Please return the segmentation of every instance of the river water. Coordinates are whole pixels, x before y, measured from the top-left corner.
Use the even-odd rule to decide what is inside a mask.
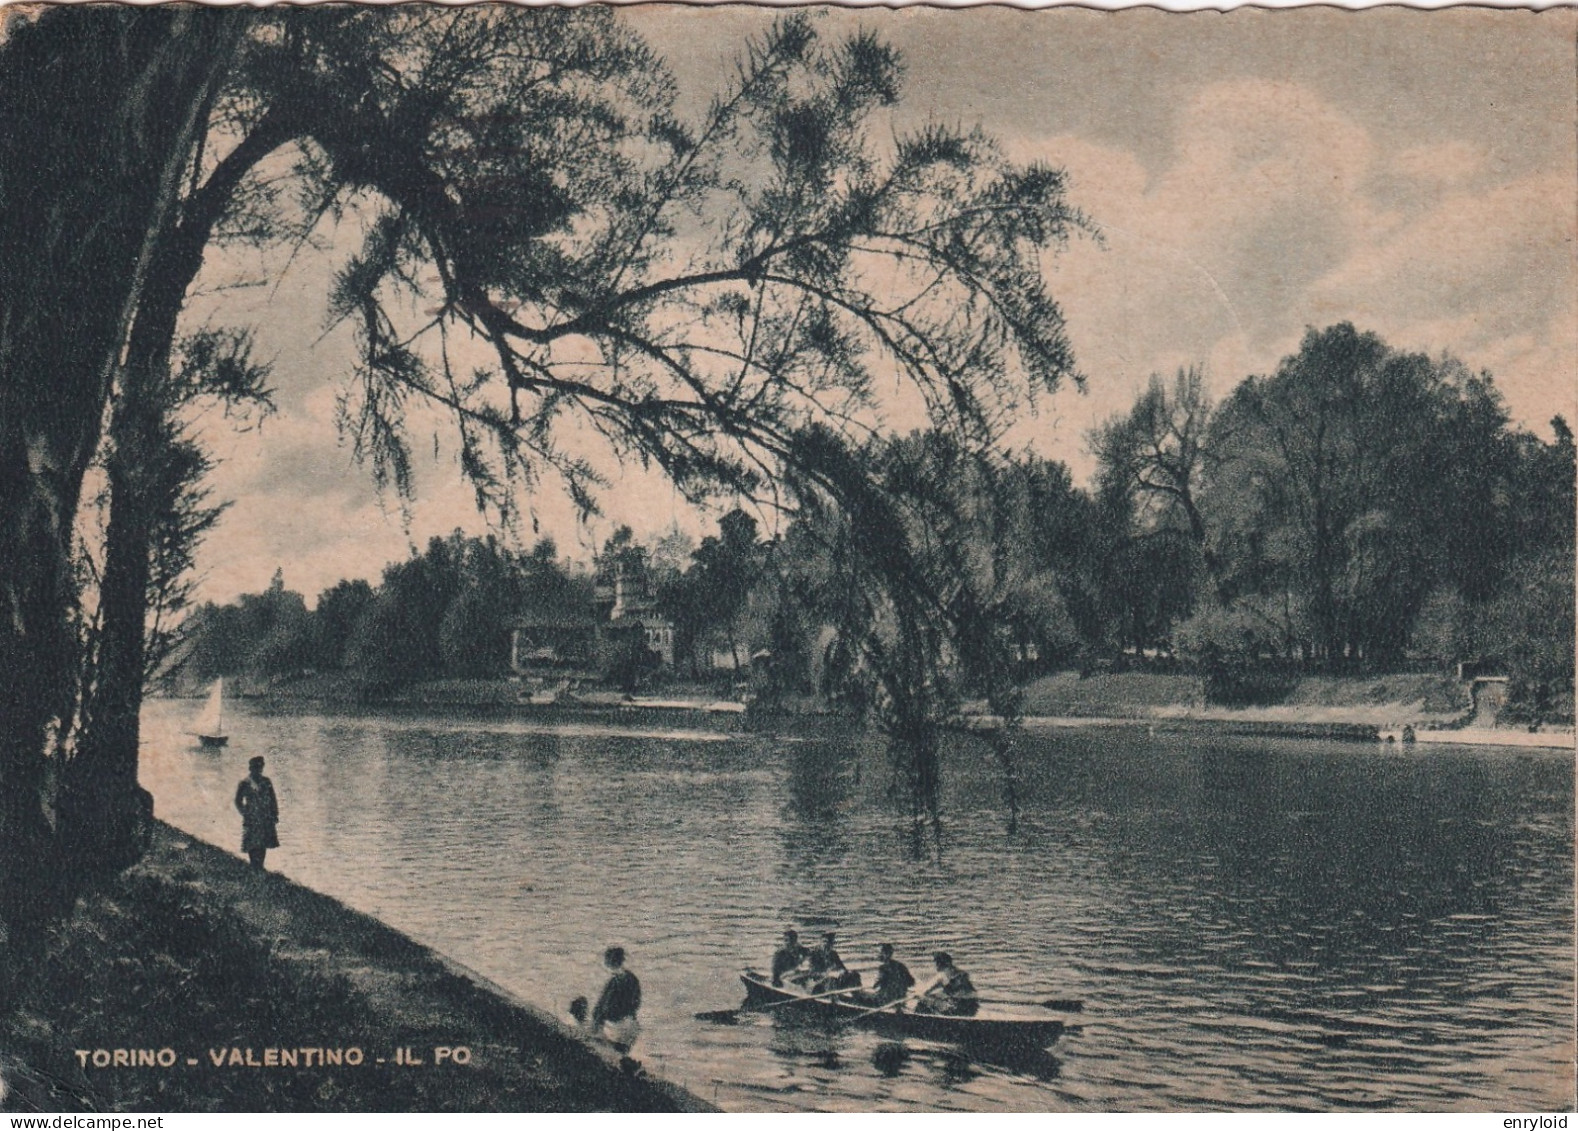
[[[372,914],[550,1009],[601,985],[601,948],[622,943],[646,990],[637,1055],[650,1069],[731,1111],[1552,1110],[1574,1105],[1573,756],[1568,754],[1151,735],[1142,728],[1073,730],[1019,740],[1021,820],[1008,832],[999,770],[967,745],[948,754],[942,838],[917,845],[890,799],[879,746],[847,737],[775,737],[547,724],[500,715],[269,713],[242,703],[233,713],[229,748],[204,752],[182,733],[198,704],[155,700],[146,710],[142,775],[164,820],[235,852],[240,825],[230,801],[250,755],[264,754],[282,804],[281,842],[269,866]],[[921,978],[933,949],[949,949],[985,997],[1083,999],[1086,1008],[1046,1058],[1003,1066],[916,1041],[899,1050],[862,1031],[831,1032],[760,1014],[732,1026],[696,1021],[695,1013],[739,1004],[741,967],[763,967],[786,924],[813,936],[834,927],[847,963],[870,968],[876,943],[888,939]]]

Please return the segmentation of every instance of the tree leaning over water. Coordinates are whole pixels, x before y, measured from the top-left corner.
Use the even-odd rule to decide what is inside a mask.
[[[79,689],[79,729],[61,789],[61,812],[79,817],[56,825],[88,863],[125,857],[135,814],[135,786],[140,704],[147,666],[144,654],[154,534],[162,525],[160,486],[172,446],[168,433],[193,392],[219,393],[230,403],[260,399],[263,373],[244,355],[244,337],[231,334],[227,354],[211,358],[206,388],[195,389],[170,363],[185,302],[210,250],[308,240],[325,210],[334,211],[338,197],[364,188],[356,176],[323,159],[316,138],[339,130],[345,93],[325,86],[323,75],[336,75],[335,59],[386,72],[408,58],[417,35],[378,37],[379,22],[347,20],[345,11],[253,21],[239,41],[230,68],[214,92],[168,232],[155,243],[116,377],[105,461],[109,482],[109,520],[96,611],[94,679]],[[638,75],[650,61],[627,40],[597,27],[547,28],[520,24],[507,44],[533,68],[560,76],[547,84],[565,89],[589,77],[603,81],[627,66]],[[465,70],[459,48],[451,43],[444,58]],[[595,115],[604,105],[592,98],[581,112]],[[283,164],[287,195],[271,163]],[[572,116],[567,102],[560,107],[561,124]]]
[[[189,413],[222,408],[226,417],[239,423],[273,410],[267,383],[269,367],[253,362],[248,334],[206,331],[192,334],[133,377],[131,364],[139,358],[138,315],[114,397],[115,407],[101,450],[105,488],[91,503],[103,528],[101,539],[79,538],[78,563],[86,583],[79,599],[79,656],[74,709],[54,726],[55,751],[67,756],[57,770],[56,830],[79,868],[113,867],[136,854],[145,802],[136,781],[142,691],[177,644],[196,579],[193,573],[200,544],[218,525],[229,503],[211,505],[205,479],[215,466],[186,419]],[[165,285],[156,269],[145,292],[145,302]]]
[[[54,861],[44,801],[45,733],[75,685],[57,627],[72,607],[62,542],[114,381],[116,427],[132,449],[158,442],[149,424],[185,294],[214,238],[228,231],[255,242],[361,232],[327,302],[331,318],[355,325],[360,357],[344,407],[349,434],[377,477],[405,490],[411,463],[402,421],[416,400],[443,406],[457,425],[459,458],[483,505],[511,519],[520,493],[556,474],[587,509],[602,483],[592,464],[560,439],[571,420],[625,457],[659,465],[687,494],[767,492],[797,482],[842,505],[875,489],[850,455],[881,422],[876,378],[896,372],[938,425],[983,451],[1017,405],[1074,374],[1060,313],[1042,283],[1040,256],[1080,227],[1056,169],[1011,166],[982,135],[934,127],[891,141],[881,128],[900,91],[900,59],[874,36],[824,43],[809,15],[794,13],[746,48],[736,72],[695,124],[680,122],[662,63],[606,9],[321,8],[258,12],[52,10],[12,35],[0,56],[8,98],[26,107],[26,145],[58,170],[5,185],[6,198],[49,217],[52,238],[93,248],[95,210],[141,208],[119,228],[115,251],[140,272],[72,264],[77,293],[45,293],[25,250],[36,234],[8,224],[7,301],[17,325],[86,305],[73,325],[38,325],[32,354],[5,356],[10,478],[0,509],[24,549],[6,575],[15,615],[3,658],[9,671],[34,673],[3,704],[4,836]],[[138,46],[88,88],[52,70],[51,37],[68,40],[84,67],[113,43],[71,38],[90,22],[104,38]],[[130,714],[115,762],[124,780],[135,781],[135,702],[121,699]],[[939,631],[920,602],[897,600],[918,648]],[[67,339],[96,351],[70,367],[34,364]],[[915,744],[920,775],[935,774],[935,746]],[[149,76],[170,83],[155,107],[147,101]],[[137,603],[147,590],[128,583],[114,599]],[[39,413],[55,382],[73,393]],[[884,554],[904,540],[872,531]],[[900,568],[881,575],[898,587],[910,576]],[[110,295],[104,279],[135,279]],[[53,97],[24,102],[41,83]]]
[[[820,664],[824,694],[867,713],[889,738],[892,769],[919,834],[927,823],[940,831],[940,750],[946,731],[965,730],[985,741],[1000,764],[1010,832],[1017,822],[1017,774],[1012,754],[1025,677],[1042,655],[1052,656],[1073,631],[1059,569],[1043,557],[1060,465],[975,450],[947,431],[931,430],[874,442],[855,455],[830,444],[817,462],[826,474],[841,476],[847,485],[841,500],[812,485],[797,486],[804,505],[790,538],[798,551],[786,556],[784,585],[806,616],[835,630]],[[967,700],[982,701],[997,724],[968,729],[957,714]]]

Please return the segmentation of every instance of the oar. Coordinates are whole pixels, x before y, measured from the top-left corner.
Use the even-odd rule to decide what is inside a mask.
[[[741,1007],[734,1009],[701,1012],[694,1015],[697,1020],[730,1024],[737,1020],[740,1014],[746,1012],[764,1012],[784,1006],[799,1003],[826,999],[848,994],[853,986],[812,995],[795,995],[782,1000],[755,1007]]]
[[[990,1005],[1024,1006],[1032,1005],[1053,1011],[1066,1012],[1083,1012],[1083,1001],[1078,999],[1050,999],[1037,1002],[1019,1001],[1011,1001],[1000,999],[976,998],[981,1004]],[[862,1014],[850,1016],[856,1017],[917,999],[921,995],[911,994],[904,998],[887,1005],[864,1010]]]
[[[906,1004],[913,1000],[918,1000],[922,995],[911,993],[900,999],[882,1005],[861,1009],[857,1012],[845,1016],[851,1022],[857,1023],[862,1019],[872,1014],[889,1010]]]
[[[1083,1012],[1083,1001],[1078,999],[1049,999],[1036,1003],[1042,1008],[1053,1011],[1068,1012]]]
[[[1038,1001],[978,998],[982,1004],[1025,1007],[1032,1006],[1060,1012],[1083,1012],[1083,1001],[1079,999],[1050,999]]]

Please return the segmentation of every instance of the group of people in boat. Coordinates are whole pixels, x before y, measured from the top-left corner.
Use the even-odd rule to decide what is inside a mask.
[[[861,972],[847,968],[836,950],[836,932],[825,931],[818,946],[806,947],[800,942],[797,930],[787,929],[772,959],[771,980],[773,987],[794,986],[809,995],[831,994],[844,989],[850,992],[842,999],[873,1008],[885,1007],[914,997],[913,1012],[955,1016],[974,1016],[979,1008],[979,999],[969,975],[957,967],[948,951],[938,951],[933,954],[935,977],[917,990],[917,981],[907,966],[896,958],[892,943],[879,944],[873,984],[865,989]]]

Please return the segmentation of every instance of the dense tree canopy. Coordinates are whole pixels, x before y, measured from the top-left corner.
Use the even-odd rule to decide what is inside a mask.
[[[999,451],[1000,428],[1037,394],[1077,376],[1062,317],[1043,280],[1043,257],[1083,228],[1056,168],[1011,163],[989,137],[943,125],[895,135],[889,113],[902,97],[903,60],[874,35],[829,41],[808,13],[791,12],[749,44],[702,112],[686,118],[665,65],[610,8],[316,6],[245,11],[90,7],[47,10],[0,43],[0,268],[0,575],[9,610],[1,632],[0,844],[39,865],[0,890],[0,919],[35,897],[59,846],[94,830],[86,856],[120,861],[134,836],[137,716],[151,635],[214,511],[200,493],[208,458],[180,428],[193,374],[179,336],[189,294],[219,247],[335,257],[325,322],[352,328],[357,352],[340,401],[347,436],[381,483],[409,491],[416,406],[438,407],[454,424],[459,468],[508,531],[537,489],[558,483],[591,512],[611,453],[662,468],[684,493],[784,506],[795,519],[769,543],[742,510],[695,550],[667,545],[662,596],[691,655],[718,644],[743,661],[763,652],[779,689],[823,686],[873,713],[889,733],[917,815],[936,815],[939,727],[970,696],[1012,717],[1023,677],[1035,667],[1129,649],[1340,667],[1472,654],[1513,664],[1536,697],[1572,674],[1553,639],[1571,630],[1573,436],[1560,421],[1552,445],[1512,428],[1491,380],[1452,361],[1399,351],[1347,324],[1309,332],[1297,353],[1212,406],[1198,368],[1152,384],[1136,405],[1092,436],[1102,472],[1094,494],[1076,489],[1062,465]],[[351,670],[376,681],[497,672],[510,614],[594,602],[596,581],[564,571],[549,542],[527,554],[457,534],[387,568],[378,587],[348,581],[308,605],[282,586],[203,615],[187,663],[197,672]],[[97,454],[106,470],[109,517],[102,557],[72,557],[72,535],[87,470]],[[207,368],[243,400],[267,395],[238,331],[212,331]],[[891,377],[926,409],[928,428],[898,440],[882,430]],[[626,531],[600,557],[646,576],[655,558]],[[51,755],[71,764],[58,805],[46,774]]]
[[[719,647],[729,653],[736,671],[751,659],[751,646],[742,641],[742,622],[752,593],[766,574],[765,548],[759,541],[756,520],[737,508],[721,518],[718,535],[705,537],[692,553],[689,568],[663,585],[658,606],[674,621],[677,649],[694,659]]]
[[[362,231],[331,296],[330,315],[356,325],[362,346],[352,430],[377,471],[402,485],[409,462],[398,424],[410,396],[436,399],[458,414],[463,462],[485,500],[508,512],[518,501],[509,486],[557,469],[587,503],[597,478],[590,464],[559,446],[555,423],[574,414],[622,450],[655,460],[689,489],[759,486],[796,455],[795,436],[813,422],[859,432],[871,424],[873,372],[895,368],[909,377],[939,419],[983,436],[1013,404],[1073,373],[1061,316],[1041,283],[1039,254],[1079,226],[1055,169],[1010,166],[984,136],[934,127],[887,144],[880,114],[900,97],[901,61],[870,35],[828,44],[805,14],[790,15],[745,50],[738,70],[697,123],[678,121],[663,66],[608,9],[323,9],[258,13],[216,112],[205,206],[229,199],[211,232],[222,237],[298,236],[327,216]],[[261,160],[275,150],[294,154],[289,195]]]
[[[458,531],[445,538],[432,538],[422,552],[386,566],[377,588],[362,580],[341,581],[319,594],[310,613],[302,595],[285,588],[282,573],[265,593],[243,595],[230,605],[201,605],[192,616],[187,640],[161,675],[169,684],[188,689],[219,676],[244,677],[255,686],[312,673],[343,673],[356,681],[377,684],[433,678],[497,677],[508,672],[510,626],[523,615],[558,615],[592,606],[591,580],[570,574],[551,539],[542,539],[527,552],[512,551],[496,539],[467,537]]]
[[[1574,455],[1571,431],[1561,417],[1552,422],[1551,444],[1511,425],[1493,379],[1452,359],[1396,350],[1371,333],[1343,324],[1308,332],[1299,350],[1268,376],[1249,376],[1214,410],[1205,399],[1197,371],[1183,371],[1171,389],[1155,379],[1130,413],[1111,421],[1092,437],[1101,466],[1097,494],[1109,511],[1148,494],[1161,504],[1129,506],[1118,558],[1105,572],[1114,613],[1129,609],[1132,647],[1176,645],[1194,660],[1245,669],[1264,662],[1331,670],[1473,660],[1512,670],[1525,697],[1550,696],[1571,680],[1572,602],[1560,594],[1572,588]],[[1198,535],[1198,554],[1169,535]]]
[[[1508,478],[1510,449],[1506,413],[1489,377],[1470,373],[1460,364],[1392,350],[1378,338],[1345,324],[1307,334],[1299,353],[1284,360],[1273,376],[1249,378],[1224,402],[1213,423],[1213,468],[1209,504],[1216,521],[1218,551],[1227,565],[1221,584],[1226,596],[1291,592],[1300,596],[1307,619],[1300,646],[1320,664],[1396,662],[1403,655],[1414,619],[1434,583],[1451,584],[1473,599],[1486,595],[1505,551],[1491,532],[1499,525],[1495,499]]]

